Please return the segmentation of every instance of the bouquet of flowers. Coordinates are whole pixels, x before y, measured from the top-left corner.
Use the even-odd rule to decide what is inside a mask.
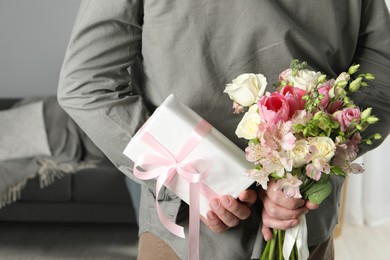
[[[362,166],[353,162],[356,158],[359,150],[358,146],[361,142],[372,143],[372,139],[381,139],[380,134],[375,134],[362,141],[361,134],[369,125],[376,123],[379,119],[372,114],[372,108],[361,109],[350,99],[349,94],[358,91],[360,87],[368,86],[367,81],[375,78],[369,73],[356,75],[359,69],[359,65],[354,65],[334,79],[328,79],[326,74],[306,69],[307,64],[294,59],[288,68],[279,75],[279,79],[274,85],[277,91],[271,92],[266,92],[267,79],[261,74],[243,74],[239,76],[226,86],[225,91],[233,102],[234,113],[245,113],[236,130],[236,135],[247,140],[246,159],[254,164],[254,168],[247,171],[248,176],[254,179],[265,191],[270,180],[275,180],[277,189],[282,190],[287,197],[300,198],[319,204],[331,193],[332,187],[330,181],[330,175],[346,176],[351,173],[359,173],[364,172]],[[298,241],[299,233],[306,234],[305,215],[300,222],[304,224],[288,236],[293,237],[292,242],[285,234],[291,231],[273,230],[273,239],[268,241],[262,253],[261,259],[304,259],[308,257],[307,241]]]

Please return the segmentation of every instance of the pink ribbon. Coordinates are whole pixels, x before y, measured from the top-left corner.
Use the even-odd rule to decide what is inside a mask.
[[[186,180],[190,185],[190,215],[188,244],[189,250],[189,260],[195,260],[199,259],[199,239],[200,217],[200,207],[199,198],[201,193],[207,197],[217,196],[215,192],[202,182],[207,177],[208,171],[208,164],[203,158],[185,160],[187,156],[211,130],[211,125],[204,120],[202,118],[188,139],[187,139],[177,155],[175,156],[155,139],[152,135],[145,131],[141,135],[140,139],[154,149],[159,155],[148,154],[140,156],[135,162],[134,167],[134,174],[138,179],[147,180],[157,178],[156,187],[156,209],[161,222],[170,232],[185,239],[184,228],[176,224],[168,219],[160,208],[158,201],[158,195],[163,185],[169,184],[173,177],[178,174]]]

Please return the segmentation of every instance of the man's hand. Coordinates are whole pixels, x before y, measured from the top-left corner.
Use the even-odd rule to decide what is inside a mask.
[[[211,210],[207,214],[207,219],[202,216],[202,221],[212,230],[219,233],[223,232],[230,228],[238,225],[240,220],[245,220],[250,216],[251,212],[250,208],[254,204],[257,199],[257,195],[255,191],[250,189],[248,189],[239,194],[238,200],[233,198],[233,197],[225,195],[218,198],[213,198],[209,200]]]
[[[266,191],[262,189],[259,190],[259,197],[263,203],[262,218],[263,224],[262,229],[262,233],[266,241],[269,241],[272,237],[271,227],[273,229],[285,230],[298,225],[299,221],[299,217],[303,214],[307,213],[310,210],[318,209],[318,205],[302,199],[289,198],[285,196],[282,190],[275,190],[276,184],[275,180],[268,183],[268,188]]]

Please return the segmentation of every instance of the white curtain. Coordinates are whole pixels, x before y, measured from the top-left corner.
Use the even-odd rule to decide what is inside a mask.
[[[386,222],[390,221],[390,169],[389,165],[390,159],[390,137],[388,137],[381,146],[363,156],[358,162],[364,163],[365,173],[361,175],[350,175],[347,180],[345,204],[345,211],[344,222],[349,223],[363,225],[363,224],[373,226],[382,224]],[[390,0],[386,0],[387,7],[390,7]]]
[[[345,214],[344,221],[349,223],[356,224],[379,225],[384,223],[390,221],[390,169],[389,165],[390,155],[390,137],[388,137],[381,146],[363,156],[360,161],[364,164],[365,173],[358,175],[350,175],[347,180],[346,193]]]

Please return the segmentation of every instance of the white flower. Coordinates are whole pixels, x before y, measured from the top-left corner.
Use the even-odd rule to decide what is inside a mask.
[[[226,86],[224,93],[227,93],[229,95],[230,99],[243,106],[250,106],[256,102],[261,96],[263,96],[267,85],[267,81],[264,75],[260,74],[246,73],[248,74],[243,74],[239,76]]]
[[[250,140],[256,138],[256,136],[261,119],[259,114],[255,111],[249,110],[249,111],[245,113],[242,119],[238,125],[236,130],[235,133],[239,138],[245,138],[246,140]]]
[[[309,152],[309,144],[306,140],[302,139],[300,140],[295,141],[295,146],[292,150],[288,151],[288,155],[291,160],[292,158],[293,164],[293,166],[298,168],[306,164],[307,162],[306,157]]]
[[[318,78],[321,74],[320,72],[310,71],[312,70],[302,69],[304,70],[299,70],[295,76],[292,75],[288,77],[288,82],[292,83],[294,85],[293,86],[306,91],[306,92],[310,92],[317,84]]]
[[[335,154],[336,146],[332,139],[328,137],[312,137],[314,138],[310,138],[309,143],[312,148],[309,148],[311,152],[311,158],[309,159],[313,160],[318,158],[326,162],[328,162],[333,158]],[[311,149],[314,148],[315,146],[315,149]]]

